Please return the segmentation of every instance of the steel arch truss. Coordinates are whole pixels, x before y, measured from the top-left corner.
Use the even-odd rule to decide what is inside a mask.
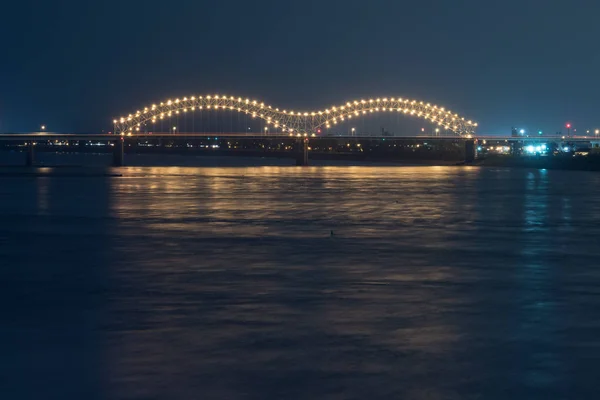
[[[315,133],[317,129],[322,127],[326,129],[339,123],[356,118],[376,113],[400,113],[404,115],[417,117],[428,121],[460,136],[472,137],[478,124],[459,116],[444,108],[419,101],[400,98],[381,98],[365,100],[357,100],[319,111],[305,112],[299,112],[277,109],[258,101],[240,97],[213,95],[170,100],[150,106],[124,117],[114,120],[116,133],[133,133],[140,130],[143,125],[149,122],[155,122],[190,112],[206,110],[228,110],[245,114],[265,120],[267,124],[291,134],[298,133]]]

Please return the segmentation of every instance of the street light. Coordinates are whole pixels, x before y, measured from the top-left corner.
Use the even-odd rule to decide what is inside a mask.
[[[595,135],[599,135],[600,134],[600,130],[598,129],[595,130]]]
[[[436,135],[437,136],[439,136],[440,129],[438,128],[435,129]]]
[[[177,129],[176,125],[175,127],[174,125],[172,128],[172,132],[174,135]]]
[[[568,123],[567,122],[566,127],[568,131],[568,132],[567,136],[570,137],[570,133],[571,125],[572,124]]]
[[[270,129],[268,127],[264,127],[265,135],[268,133],[268,129]]]
[[[357,130],[353,127],[351,130],[352,134],[353,137],[355,134],[355,130]]]
[[[41,129],[42,131],[46,130],[46,126],[45,125],[41,125]]]

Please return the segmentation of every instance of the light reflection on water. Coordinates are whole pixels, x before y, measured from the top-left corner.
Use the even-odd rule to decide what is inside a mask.
[[[0,329],[8,356],[0,375],[13,377],[8,393],[53,394],[57,397],[140,398],[403,398],[407,399],[591,397],[596,385],[599,325],[597,321],[600,276],[597,270],[600,196],[592,190],[600,181],[596,173],[436,167],[272,167],[240,168],[126,167],[121,178],[5,178],[0,189],[1,205],[0,255],[8,267],[0,271],[6,298],[7,325]],[[39,371],[46,373],[41,385],[27,388],[20,384]],[[62,354],[67,361],[57,363],[55,354]]]

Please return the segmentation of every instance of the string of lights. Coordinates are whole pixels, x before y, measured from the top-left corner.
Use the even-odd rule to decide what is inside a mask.
[[[113,120],[115,133],[134,133],[147,124],[197,111],[225,110],[236,111],[265,121],[267,125],[272,126],[292,135],[299,133],[315,133],[319,129],[327,129],[345,121],[375,113],[392,112],[418,117],[460,136],[470,137],[474,135],[477,123],[460,116],[442,107],[419,101],[400,98],[383,98],[354,100],[338,106],[334,106],[321,111],[301,112],[276,108],[258,101],[245,98],[220,95],[210,95],[179,98],[152,105],[127,116]]]

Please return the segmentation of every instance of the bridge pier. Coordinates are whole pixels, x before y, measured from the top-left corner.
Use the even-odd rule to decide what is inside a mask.
[[[113,166],[118,167],[124,166],[124,139],[125,138],[121,137],[114,143],[113,156]]]
[[[309,165],[308,158],[308,138],[302,138],[298,140],[298,148],[299,146],[296,156],[296,165],[299,166],[307,166]]]
[[[465,163],[472,163],[475,161],[476,157],[476,141],[471,139],[465,141]]]
[[[26,166],[30,167],[34,166],[35,162],[35,158],[34,143],[33,141],[27,143],[26,158]]]

